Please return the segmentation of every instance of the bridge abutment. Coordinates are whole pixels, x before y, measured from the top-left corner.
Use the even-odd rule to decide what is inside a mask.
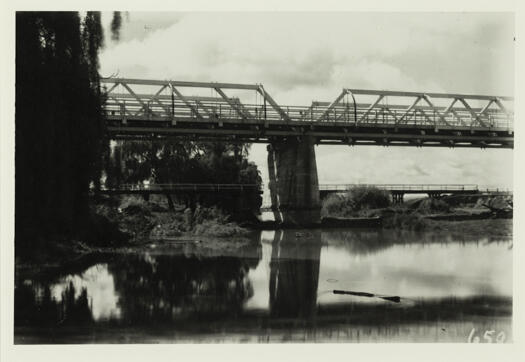
[[[321,206],[319,194],[319,187],[315,154],[315,141],[313,137],[302,137],[301,139],[289,138],[272,142],[267,148],[268,154],[269,185],[273,211],[275,220],[279,223],[288,226],[305,226],[320,223],[320,210]]]

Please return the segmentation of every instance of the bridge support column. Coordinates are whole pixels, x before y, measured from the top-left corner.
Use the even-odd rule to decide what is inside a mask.
[[[299,140],[295,138],[283,139],[273,143],[267,147],[268,153],[269,183],[270,193],[275,220],[279,223],[288,226],[305,226],[320,223],[320,210],[321,206],[319,194],[319,189],[314,146],[314,137],[304,137]]]
[[[400,192],[392,192],[392,198],[393,204],[399,204],[403,203],[404,199],[404,193]]]
[[[168,206],[170,211],[174,211],[175,209],[173,201],[170,194],[168,193],[165,194],[166,197],[168,202]]]

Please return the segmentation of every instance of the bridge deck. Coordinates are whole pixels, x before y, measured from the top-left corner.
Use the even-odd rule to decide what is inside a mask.
[[[314,102],[309,106],[279,106],[261,85],[165,81],[107,78],[101,81],[108,86],[105,110],[110,138],[119,139],[181,137],[187,139],[218,140],[268,143],[274,138],[312,136],[321,144],[370,145],[395,146],[513,148],[513,98],[507,97],[454,94],[402,92],[346,89],[332,102]],[[201,95],[183,95],[189,90],[194,93],[200,91]],[[241,98],[250,96],[252,102],[241,102]],[[226,95],[224,89],[230,92],[237,92],[235,97]]]

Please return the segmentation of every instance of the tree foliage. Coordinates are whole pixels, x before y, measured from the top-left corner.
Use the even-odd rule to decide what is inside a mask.
[[[16,162],[16,199],[15,204],[17,241],[33,239],[37,236],[48,238],[54,235],[69,235],[80,228],[88,213],[88,194],[90,182],[99,179],[103,129],[101,108],[101,95],[98,71],[98,54],[103,44],[103,34],[99,13],[88,12],[83,20],[77,12],[18,12],[16,16]]]
[[[106,185],[111,187],[123,183],[141,183],[145,181],[156,183],[227,183],[260,184],[261,178],[255,164],[247,160],[249,144],[232,144],[221,142],[209,142],[205,143],[175,140],[163,140],[161,141],[132,141],[118,142],[112,149],[111,161],[106,170],[107,174]]]

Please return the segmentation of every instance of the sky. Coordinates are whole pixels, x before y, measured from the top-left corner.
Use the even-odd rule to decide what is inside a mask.
[[[513,96],[514,88],[514,16],[509,13],[396,13],[323,12],[183,13],[178,12],[148,13],[131,12],[124,16],[120,42],[112,41],[106,31],[106,46],[100,56],[102,76],[115,75],[119,77],[245,83],[261,83],[280,105],[309,105],[313,101],[333,101],[344,88],[349,88],[479,94]],[[316,147],[319,183],[453,183],[478,184],[482,187],[512,188],[513,150],[348,146],[323,146]],[[249,158],[259,166],[263,179],[267,180],[266,145],[253,145]],[[111,14],[104,13],[103,22],[108,30]]]

